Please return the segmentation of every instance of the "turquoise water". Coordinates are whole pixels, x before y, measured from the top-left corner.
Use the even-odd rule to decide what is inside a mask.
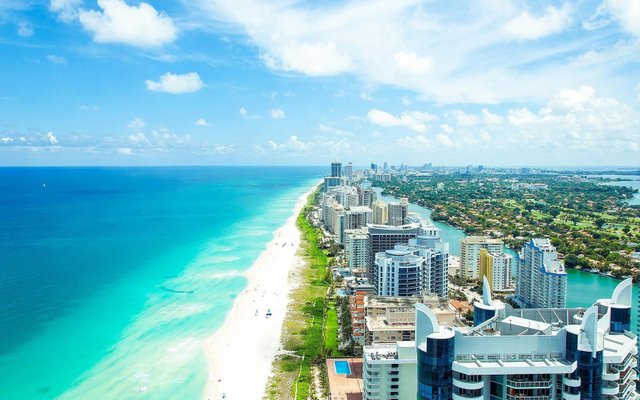
[[[236,295],[247,285],[242,273],[251,266],[278,227],[287,219],[296,200],[325,172],[320,168],[46,168],[0,168],[0,333],[0,399],[131,399],[202,398],[207,370],[201,342],[221,325]]]
[[[591,305],[598,299],[605,298],[609,298],[615,288],[621,281],[608,277],[572,269],[568,269],[568,290],[567,307],[587,307]],[[450,254],[460,256],[460,240],[467,236],[463,231],[445,223],[435,221],[432,223],[442,230],[441,236],[443,241],[449,242],[450,250]],[[415,212],[426,218],[430,218],[432,210],[410,203],[409,207],[409,211]],[[632,329],[636,329],[638,318],[638,311],[637,306],[633,308],[632,319]],[[387,202],[400,201],[392,196],[379,196],[383,201]],[[638,300],[638,285],[634,285],[634,301]],[[505,247],[505,252],[517,257],[516,252],[512,249]]]

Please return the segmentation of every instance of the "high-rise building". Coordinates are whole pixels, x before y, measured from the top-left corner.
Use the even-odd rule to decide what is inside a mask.
[[[376,200],[373,205],[372,210],[373,208],[373,224],[380,225],[386,225],[388,221],[388,209],[386,203],[381,200]]]
[[[373,163],[372,162],[370,166],[372,171],[375,172],[379,169],[378,168],[377,164]]]
[[[422,282],[421,277],[423,273],[424,263],[424,258],[419,256],[415,255],[412,249],[398,249],[396,248],[375,254],[375,265],[374,267],[377,271],[376,287],[378,296],[395,296],[402,297],[413,296],[422,294]]]
[[[369,248],[368,271],[368,276],[370,283],[377,287],[377,271],[374,264],[376,254],[393,248],[398,244],[407,244],[410,239],[415,239],[420,232],[420,224],[411,224],[400,226],[376,225],[368,225]]]
[[[370,188],[366,189],[361,189],[360,192],[360,205],[372,208],[373,207],[373,203],[376,201],[377,197],[376,192],[372,189],[374,188]]]
[[[434,226],[423,223],[420,227],[418,234],[415,239],[409,239],[407,244],[396,244],[394,248],[376,254],[374,264],[376,280],[377,294],[381,296],[410,296],[432,294],[442,297],[448,297],[448,262],[449,250],[448,243],[443,243],[439,236],[439,229]]]
[[[334,177],[342,177],[342,164],[339,162],[332,162],[331,165],[331,176]]]
[[[345,211],[345,229],[354,229],[365,228],[367,225],[372,223],[373,215],[372,210],[368,207],[357,206],[351,207]]]
[[[567,275],[563,263],[559,261],[557,251],[548,238],[534,238],[525,244],[521,252],[522,256],[518,261],[518,270],[516,288],[516,299],[523,307],[565,307],[567,294]]]
[[[369,243],[368,238],[368,232],[366,228],[362,228],[360,229],[346,229],[344,234],[345,240],[345,257],[348,264],[349,268],[353,269],[362,268],[366,268],[368,263],[369,251],[368,247]]]
[[[589,308],[555,308],[515,309],[492,299],[487,284],[482,302],[484,313],[477,313],[478,320],[472,329],[442,326],[433,311],[423,304],[416,304],[415,341],[403,341],[392,344],[365,346],[363,350],[363,399],[433,400],[462,399],[520,400],[524,399],[639,400],[640,396],[634,390],[637,336],[630,332],[630,313],[632,305],[632,281],[628,278],[617,286],[610,299],[601,299]]]
[[[351,162],[344,166],[343,171],[343,176],[350,180],[354,179],[353,178],[353,166]]]
[[[340,177],[330,176],[324,178],[323,190],[324,192],[328,192],[332,187],[336,187],[342,185],[343,181],[344,180]]]
[[[511,255],[503,253],[491,253],[486,249],[482,248],[480,251],[480,278],[486,277],[489,283],[491,290],[495,292],[509,290],[512,286],[512,270],[513,258]]]
[[[486,249],[491,253],[498,254],[503,253],[503,242],[498,239],[493,239],[483,236],[470,236],[460,240],[460,250],[461,254],[460,259],[460,273],[462,277],[469,281],[479,279],[480,261],[480,249]]]
[[[387,204],[388,210],[388,224],[392,226],[396,226],[405,225],[408,211],[408,199],[405,197],[401,198],[399,203],[395,202],[391,202]]]

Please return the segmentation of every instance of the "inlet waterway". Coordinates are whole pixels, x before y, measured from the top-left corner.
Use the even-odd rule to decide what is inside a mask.
[[[594,303],[597,299],[605,298],[609,298],[615,288],[621,281],[613,278],[574,269],[568,269],[568,290],[567,307],[587,307]],[[464,231],[444,222],[436,221],[432,221],[435,226],[441,229],[441,236],[442,240],[449,243],[450,253],[455,256],[460,256],[460,240],[467,236]],[[431,219],[432,210],[413,203],[409,203],[408,211],[417,213],[424,218]],[[376,188],[378,194],[378,198],[386,202],[397,202],[400,200],[392,196],[384,195],[380,195],[380,189]],[[638,316],[638,311],[637,307],[633,307],[632,314],[632,324],[633,330],[637,326]],[[638,285],[634,285],[634,292],[633,299],[638,300]],[[512,249],[505,247],[505,251],[515,256],[516,252]]]

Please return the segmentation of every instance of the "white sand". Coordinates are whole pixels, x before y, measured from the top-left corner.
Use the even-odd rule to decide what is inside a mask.
[[[300,242],[300,233],[296,225],[296,218],[306,203],[307,198],[316,187],[299,197],[291,215],[283,226],[274,233],[274,238],[267,246],[265,250],[245,274],[248,280],[248,287],[238,295],[231,310],[222,327],[212,336],[205,341],[205,348],[209,362],[209,375],[204,399],[211,400],[224,398],[234,400],[262,399],[271,370],[272,362],[280,346],[282,324],[286,313],[291,286],[288,281],[291,271],[302,262],[296,255]],[[270,309],[273,315],[267,318],[265,313]]]

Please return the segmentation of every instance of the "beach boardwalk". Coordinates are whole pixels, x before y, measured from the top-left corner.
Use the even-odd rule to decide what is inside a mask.
[[[335,359],[327,359],[326,362],[330,391],[330,400],[362,400],[362,358],[337,358]]]

